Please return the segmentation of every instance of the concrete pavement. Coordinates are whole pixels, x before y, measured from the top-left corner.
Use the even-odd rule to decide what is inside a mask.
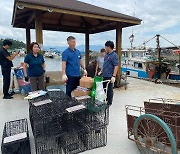
[[[151,98],[163,98],[180,99],[180,88],[173,87],[165,85],[159,84],[155,84],[151,82],[141,80],[132,78],[128,78],[129,84],[127,90],[123,88],[115,90],[113,104],[110,108],[110,122],[108,128],[108,142],[106,147],[104,147],[85,152],[83,154],[140,154],[134,142],[127,139],[126,116],[125,109],[125,105],[130,105],[143,106],[143,101],[147,100]],[[1,94],[0,97],[0,135],[1,137],[5,121],[9,121],[24,118],[28,118],[28,102],[25,100],[23,100],[23,97],[19,95],[14,96],[14,100],[3,100]],[[30,125],[29,124],[32,154],[34,154],[34,144],[33,137],[31,131]],[[0,92],[2,93],[2,88]]]

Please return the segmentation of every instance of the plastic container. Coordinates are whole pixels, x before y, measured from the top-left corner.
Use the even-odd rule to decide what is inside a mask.
[[[2,141],[1,148],[2,154],[31,154],[30,148],[29,135],[28,130],[28,126],[27,119],[23,119],[14,121],[6,122],[4,128]]]

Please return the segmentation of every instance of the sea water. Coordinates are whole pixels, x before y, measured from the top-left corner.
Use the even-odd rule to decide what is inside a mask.
[[[61,68],[62,65],[62,61],[61,58],[55,58],[53,59],[49,58],[45,58],[46,70],[47,71],[60,71],[62,70],[62,66]],[[24,61],[24,57],[16,57],[13,61],[14,68],[15,67],[19,67],[22,61],[23,63]],[[1,66],[0,68],[0,77],[2,77]]]

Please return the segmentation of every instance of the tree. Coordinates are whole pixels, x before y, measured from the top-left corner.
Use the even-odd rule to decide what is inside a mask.
[[[27,47],[26,46],[26,44],[24,42],[12,39],[10,39],[6,38],[12,42],[12,45],[11,50],[19,49]],[[1,38],[0,41],[0,46],[4,45],[3,44],[4,39]]]

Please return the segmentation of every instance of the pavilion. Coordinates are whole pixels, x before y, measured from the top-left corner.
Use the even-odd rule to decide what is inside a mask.
[[[109,10],[82,2],[75,0],[15,0],[14,4],[14,8],[12,22],[12,26],[18,28],[26,28],[26,38],[27,50],[29,53],[29,46],[31,41],[30,34],[30,29],[35,29],[36,35],[36,40],[42,47],[43,43],[43,30],[59,31],[68,32],[85,33],[85,59],[86,67],[89,63],[89,35],[92,34],[103,32],[116,29],[116,51],[118,54],[120,63],[119,64],[119,68],[117,78],[117,80],[120,84],[121,68],[121,57],[122,35],[122,28],[137,25],[141,23],[140,19]]]

